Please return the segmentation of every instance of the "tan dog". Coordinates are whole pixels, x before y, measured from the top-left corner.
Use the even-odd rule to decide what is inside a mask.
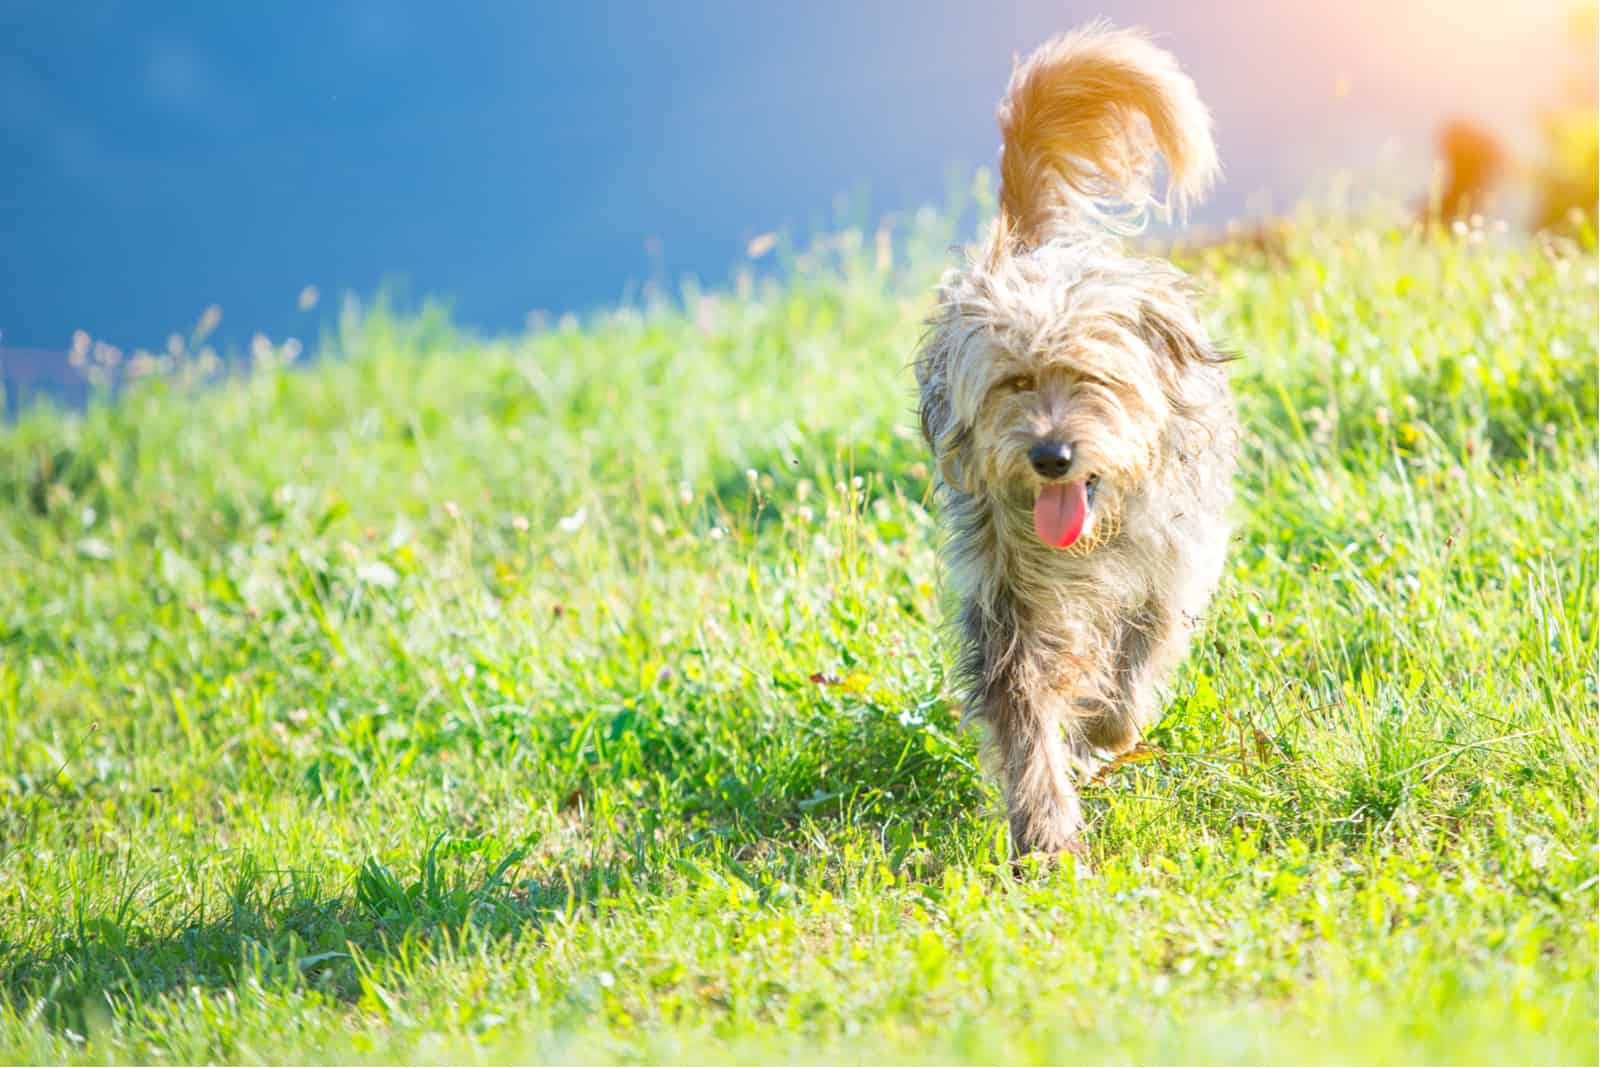
[[[949,575],[960,597],[966,715],[985,724],[990,762],[1003,782],[1014,846],[1020,853],[1081,850],[1082,819],[1074,782],[1099,751],[1124,752],[1161,709],[1156,690],[1186,653],[1189,636],[1218,582],[1229,537],[1228,510],[1239,434],[1222,364],[1194,312],[1183,273],[1165,261],[1127,255],[1115,235],[1137,228],[1151,196],[1156,151],[1165,157],[1169,178],[1166,205],[1204,194],[1218,172],[1209,115],[1175,60],[1141,33],[1094,24],[1043,46],[1015,71],[998,119],[1003,133],[1000,213],[969,264],[948,274],[916,364],[922,429],[938,463],[944,495]]]

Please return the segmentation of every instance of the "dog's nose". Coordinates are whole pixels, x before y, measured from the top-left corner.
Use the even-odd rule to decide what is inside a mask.
[[[1069,444],[1058,442],[1043,442],[1030,449],[1029,458],[1033,468],[1042,478],[1055,479],[1064,476],[1070,467],[1072,459],[1072,450]]]

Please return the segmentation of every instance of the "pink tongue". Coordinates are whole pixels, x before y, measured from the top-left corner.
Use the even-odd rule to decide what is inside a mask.
[[[1035,529],[1042,541],[1055,548],[1065,548],[1071,545],[1080,537],[1088,513],[1085,482],[1064,483],[1046,484],[1037,497],[1034,510]]]

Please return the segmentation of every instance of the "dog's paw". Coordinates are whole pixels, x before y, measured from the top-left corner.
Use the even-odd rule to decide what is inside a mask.
[[[1139,742],[1141,735],[1138,725],[1130,718],[1113,714],[1104,714],[1081,720],[1081,728],[1084,738],[1092,747],[1118,756],[1131,749]]]
[[[1066,868],[1080,875],[1092,873],[1088,845],[1080,835],[1073,835],[1057,848],[1019,851],[1012,861],[1013,874],[1020,879],[1059,868]]]
[[[1019,857],[1028,856],[1043,856],[1052,857],[1060,855],[1087,856],[1087,847],[1082,836],[1082,824],[1075,811],[1071,815],[1061,814],[1060,818],[1043,821],[1033,821],[1019,827],[1015,821],[1012,827],[1012,841],[1014,854]]]

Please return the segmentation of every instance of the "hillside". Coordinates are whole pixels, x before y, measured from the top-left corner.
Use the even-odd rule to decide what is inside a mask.
[[[936,525],[908,367],[949,234],[928,219],[892,245],[847,232],[789,259],[789,274],[492,342],[459,334],[440,313],[350,312],[306,367],[262,366],[198,389],[174,366],[76,414],[36,408],[0,431],[0,1058],[41,1061],[660,1059],[1596,1061],[1597,264],[1593,248],[1479,230],[1428,237],[1384,219],[1336,223],[1308,216],[1265,252],[1244,242],[1178,254],[1205,284],[1209,322],[1240,356],[1233,373],[1247,436],[1232,564],[1145,759],[1111,769],[1086,790],[1093,864],[1010,872],[995,797],[954,719],[941,621]]]

